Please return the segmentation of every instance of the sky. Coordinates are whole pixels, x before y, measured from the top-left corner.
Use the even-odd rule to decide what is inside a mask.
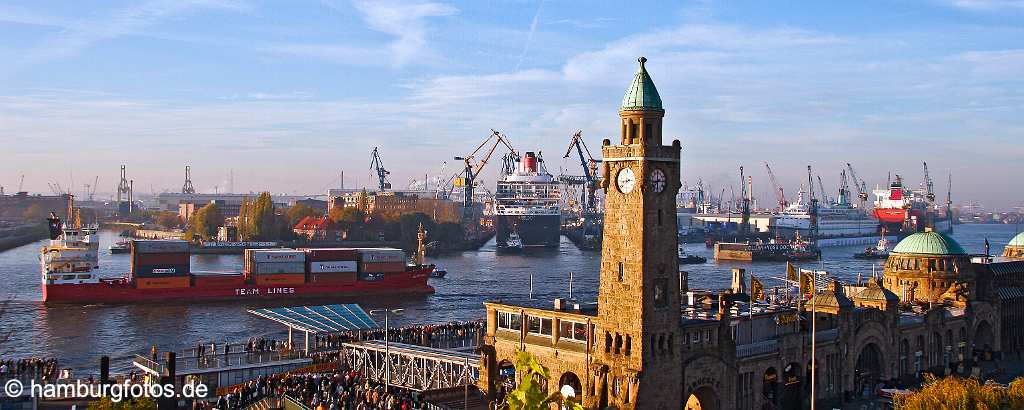
[[[98,176],[99,196],[114,191],[122,163],[140,193],[181,190],[184,165],[190,165],[197,191],[225,191],[232,173],[236,192],[269,190],[288,194],[318,194],[338,185],[344,171],[346,187],[373,186],[369,153],[378,146],[394,187],[405,187],[415,179],[456,172],[455,156],[467,155],[495,129],[504,132],[518,151],[542,151],[551,173],[581,174],[577,159],[563,157],[572,134],[579,129],[596,156],[603,138],[618,136],[617,108],[643,54],[666,107],[665,136],[683,141],[683,182],[739,189],[738,166],[745,166],[762,201],[772,200],[764,163],[768,161],[788,193],[795,193],[811,164],[830,190],[837,190],[840,170],[850,161],[870,188],[885,184],[890,173],[899,174],[915,187],[922,179],[922,161],[927,161],[942,198],[951,173],[954,203],[975,202],[998,209],[1024,203],[1024,0],[928,0],[832,2],[750,1],[707,2],[501,1],[344,1],[159,0],[155,1],[6,1],[0,5],[0,186],[14,192],[23,174],[25,191],[48,193],[51,182],[80,192]],[[484,181],[493,186],[497,160],[485,170]]]

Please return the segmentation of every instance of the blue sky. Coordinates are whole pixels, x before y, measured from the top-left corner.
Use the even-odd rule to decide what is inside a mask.
[[[173,0],[133,2],[4,2],[0,10],[0,185],[12,191],[23,173],[28,191],[47,192],[47,182],[74,180],[79,189],[99,174],[101,192],[112,191],[122,162],[142,192],[181,189],[183,165],[191,165],[197,190],[224,189],[229,169],[234,171],[236,191],[265,190],[288,193],[317,193],[337,184],[337,173],[345,171],[348,186],[370,184],[369,152],[379,145],[395,186],[439,172],[442,161],[466,154],[495,128],[506,133],[519,150],[542,150],[553,173],[563,166],[577,174],[575,161],[562,159],[571,134],[579,128],[592,148],[617,132],[617,109],[641,54],[649,59],[648,67],[666,104],[666,136],[680,138],[684,146],[683,180],[692,185],[699,179],[719,187],[734,181],[740,164],[754,171],[755,193],[769,200],[764,161],[768,161],[791,193],[810,163],[829,185],[836,185],[841,166],[851,161],[869,185],[884,184],[890,170],[916,184],[926,160],[940,187],[952,171],[955,201],[975,200],[997,208],[1020,204],[1024,159],[1024,0],[951,0],[827,2],[674,2],[483,1],[461,2]]]

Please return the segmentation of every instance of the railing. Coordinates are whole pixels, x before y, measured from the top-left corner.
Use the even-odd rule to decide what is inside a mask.
[[[387,346],[380,341],[345,344],[343,348],[347,362],[355,369],[373,380],[385,383],[389,381],[391,385],[419,391],[431,389],[457,387],[476,383],[479,378],[479,356],[475,355],[422,347],[393,343]]]
[[[774,353],[779,350],[777,339],[770,339],[768,340],[760,341],[748,344],[740,345],[736,346],[736,357],[746,357]]]
[[[213,354],[200,356],[176,357],[176,372],[180,373],[198,370],[216,370],[242,366],[266,364],[305,358],[305,351],[270,351],[268,352],[242,352],[223,354]],[[134,359],[136,366],[140,365],[161,374],[165,371],[165,364],[137,354]]]
[[[311,408],[307,406],[300,401],[290,396],[285,395],[281,401],[285,410],[311,410]]]

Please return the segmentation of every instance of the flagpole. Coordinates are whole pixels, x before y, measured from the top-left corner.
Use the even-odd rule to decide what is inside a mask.
[[[811,359],[811,401],[810,406],[812,410],[816,410],[816,326],[816,306],[817,302],[816,275],[812,277],[811,287],[812,297],[811,303],[812,305],[812,314]]]
[[[754,291],[754,277],[752,272],[750,278],[749,301],[748,308],[749,330],[749,336],[751,345],[754,341],[753,328],[753,317]],[[752,393],[751,395],[750,402],[750,406],[751,410],[754,410],[754,398]],[[753,385],[751,385],[751,394],[753,390]],[[750,382],[753,383],[753,380]]]

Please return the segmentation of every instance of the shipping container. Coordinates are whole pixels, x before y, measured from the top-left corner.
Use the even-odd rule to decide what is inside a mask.
[[[145,265],[172,264],[190,264],[190,257],[189,253],[147,253],[145,254],[133,254],[131,260],[132,264]]]
[[[305,262],[305,252],[296,250],[270,250],[248,249],[246,251],[246,261],[259,263],[264,262]]]
[[[187,275],[182,276],[166,277],[142,278],[136,278],[136,288],[143,289],[160,289],[183,288],[189,287],[191,282],[191,277]]]
[[[357,273],[318,273],[310,275],[310,283],[330,283],[334,284],[341,283],[350,283],[356,281]]]
[[[136,276],[172,276],[188,274],[190,269],[189,265],[170,265],[165,264],[161,265],[139,265],[133,266],[132,273]]]
[[[405,262],[388,262],[386,263],[362,263],[360,271],[368,273],[388,273],[401,272],[405,270]]]
[[[252,264],[254,269],[249,273],[255,273],[256,275],[273,274],[284,274],[305,273],[305,264],[301,262],[265,262]]]
[[[207,275],[193,275],[193,282],[196,287],[218,287],[241,286],[245,285],[245,279],[242,275],[220,274],[211,274]]]
[[[349,248],[308,248],[304,250],[307,256],[307,261],[311,262],[318,261],[359,261],[359,252],[357,249]]]
[[[358,271],[358,262],[354,261],[326,261],[322,262],[316,261],[318,262],[309,262],[309,267],[308,272],[313,273],[353,273]]]
[[[406,257],[404,253],[401,249],[389,248],[359,248],[361,262],[371,263],[394,262],[404,262]]]
[[[131,243],[132,253],[189,253],[189,242],[181,240],[132,240]]]
[[[260,285],[294,285],[303,284],[305,281],[305,274],[301,273],[295,274],[294,272],[289,274],[277,274],[257,275],[255,278],[255,284]]]

